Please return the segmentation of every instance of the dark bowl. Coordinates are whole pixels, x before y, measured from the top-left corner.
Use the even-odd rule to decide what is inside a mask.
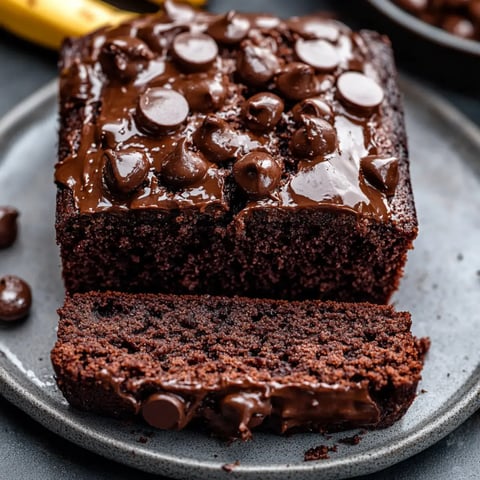
[[[465,39],[452,34],[438,27],[429,24],[425,22],[404,10],[389,0],[367,0],[370,4],[380,12],[398,25],[439,46],[469,54],[476,56],[480,58],[480,41]]]

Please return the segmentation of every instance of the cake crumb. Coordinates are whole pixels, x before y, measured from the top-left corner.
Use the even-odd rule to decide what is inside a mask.
[[[304,461],[312,461],[330,459],[329,452],[337,452],[337,445],[330,446],[324,445],[320,445],[310,449],[305,452],[304,457]]]
[[[462,261],[464,258],[463,254],[461,253],[460,252],[457,256],[457,260],[460,261]]]
[[[239,466],[241,461],[237,460],[235,462],[227,464],[222,465],[222,469],[227,472],[229,473],[233,471],[235,467]]]
[[[350,437],[345,437],[339,440],[340,443],[348,445],[358,445],[362,439],[362,437],[358,434],[357,434]]]
[[[428,393],[428,391],[424,389],[421,389],[420,393],[423,394]]]
[[[148,442],[148,438],[143,436],[142,436],[137,439],[137,442],[144,444],[146,444]]]

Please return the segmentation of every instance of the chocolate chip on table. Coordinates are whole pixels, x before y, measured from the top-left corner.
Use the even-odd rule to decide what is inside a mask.
[[[0,320],[6,322],[11,322],[19,320],[26,317],[29,313],[32,301],[32,296],[30,286],[23,280],[16,276],[8,275],[0,278]]]
[[[7,206],[0,206],[0,249],[6,248],[10,246],[15,242],[17,235],[18,228],[17,227],[17,220],[19,213],[15,208]]]
[[[181,125],[187,118],[189,111],[189,106],[187,101],[184,96],[174,90],[158,87],[148,89],[140,96],[137,107],[136,114],[136,120],[139,127],[146,132],[152,134],[162,134],[167,133]]]

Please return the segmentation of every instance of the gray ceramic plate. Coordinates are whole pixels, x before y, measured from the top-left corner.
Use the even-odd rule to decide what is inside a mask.
[[[445,47],[480,57],[480,42],[475,40],[465,39],[450,33],[445,30],[425,22],[416,17],[398,6],[390,0],[368,0],[370,4],[387,17],[405,29],[413,32],[431,42],[440,46]]]
[[[320,444],[333,445],[348,434],[339,434],[329,438],[314,434],[297,435],[286,438],[259,433],[251,443],[228,445],[194,432],[156,432],[150,437],[142,431],[146,428],[71,410],[55,387],[48,354],[55,340],[56,308],[61,304],[63,295],[58,256],[54,238],[54,188],[52,180],[56,140],[56,113],[55,84],[49,85],[19,106],[0,122],[0,204],[14,204],[22,212],[20,238],[12,249],[0,251],[0,274],[18,274],[30,282],[34,292],[34,307],[29,319],[19,325],[0,328],[0,392],[35,419],[60,435],[97,453],[143,470],[180,478],[213,479],[226,477],[222,465],[240,461],[228,477],[241,479],[340,478],[379,470],[421,451],[453,430],[480,406],[480,350],[477,343],[480,324],[480,134],[468,121],[450,107],[408,81],[403,81],[411,148],[413,181],[422,231],[410,256],[405,278],[395,300],[398,307],[412,312],[415,334],[431,336],[432,348],[427,359],[420,394],[403,420],[387,430],[367,433],[358,446],[340,444],[329,460],[305,463],[302,456],[307,449]],[[145,444],[139,441],[141,436],[149,439]]]

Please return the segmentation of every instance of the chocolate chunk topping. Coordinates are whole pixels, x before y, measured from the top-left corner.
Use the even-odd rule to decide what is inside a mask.
[[[188,186],[202,179],[207,172],[208,166],[204,156],[199,152],[194,152],[188,148],[187,139],[181,139],[178,143],[174,151],[168,155],[162,164],[161,171],[161,177],[168,185],[175,188]]]
[[[27,316],[31,307],[32,299],[31,290],[28,284],[21,278],[11,275],[0,278],[0,320],[8,322],[19,320]]]
[[[268,92],[261,92],[251,97],[245,104],[243,108],[243,117],[248,128],[254,131],[268,131],[274,128],[280,120],[284,109],[284,103],[282,99],[276,95]]]
[[[302,119],[303,124],[293,135],[290,143],[290,147],[295,156],[302,158],[312,158],[329,154],[335,151],[337,144],[337,139],[336,132],[333,126],[325,120],[319,118],[307,116],[303,116]]]
[[[132,148],[122,151],[115,151],[110,149],[105,151],[106,162],[105,163],[105,180],[107,184],[112,190],[125,194],[132,192],[139,188],[146,178],[150,167],[149,161],[143,152]]]
[[[163,429],[177,429],[182,428],[185,422],[185,403],[183,399],[177,395],[169,393],[154,393],[142,404],[142,414],[145,421],[150,425],[156,428]]]
[[[249,43],[245,45],[243,49],[239,53],[237,64],[237,69],[239,76],[248,84],[254,86],[260,86],[264,85],[270,81],[280,66],[278,58],[274,54],[269,48],[257,46]]]
[[[112,81],[118,78],[124,81],[129,81],[145,68],[147,64],[154,56],[152,52],[149,48],[142,40],[131,37],[118,37],[105,43],[101,50],[99,58],[104,72]]]
[[[184,3],[180,3],[169,0],[164,0],[164,10],[167,17],[169,20],[177,22],[190,22],[195,19],[196,13],[194,9],[188,5]]]
[[[247,194],[253,197],[265,197],[279,185],[281,177],[282,171],[276,160],[270,154],[260,151],[257,151],[249,153],[236,162],[233,167],[233,174],[236,182]]]
[[[234,144],[235,135],[227,123],[214,115],[210,114],[204,120],[201,126],[194,135],[194,142],[198,147],[207,157],[210,161],[218,163],[230,159],[234,157],[237,148]]]
[[[172,86],[183,94],[187,100],[191,110],[197,112],[210,112],[221,108],[224,104],[227,94],[225,83],[222,78],[217,76],[213,77],[206,73],[193,73],[183,78],[174,81]]]
[[[371,155],[373,156],[367,156],[361,159],[361,169],[368,182],[385,193],[387,195],[393,195],[399,180],[398,163],[398,159],[395,157],[377,156]]]
[[[216,43],[210,36],[200,33],[185,32],[176,36],[172,45],[172,54],[174,58],[181,67],[188,72],[194,72],[205,71],[211,68],[218,54],[218,48]]]
[[[173,90],[158,88],[150,88],[139,97],[136,113],[136,118],[139,128],[148,133],[155,134],[168,132],[176,128],[186,120],[189,112],[189,106],[185,98],[179,93]]]
[[[293,107],[292,111],[293,117],[296,122],[302,122],[302,116],[306,115],[316,117],[323,118],[327,120],[331,120],[333,116],[333,111],[329,104],[322,99],[317,97],[313,97],[304,100],[298,103]]]
[[[0,249],[6,248],[10,246],[15,242],[17,235],[17,218],[19,214],[17,210],[11,207],[5,206],[0,208]]]
[[[293,100],[301,100],[316,95],[319,90],[319,83],[315,75],[315,72],[313,68],[303,63],[291,63],[282,69],[276,80],[277,89],[286,97]]]
[[[313,67],[317,70],[326,72],[334,70],[338,65],[340,61],[340,58],[336,48],[329,42],[321,39],[311,40],[298,39],[295,45],[295,51],[299,59]]]
[[[306,17],[294,17],[287,21],[288,27],[294,32],[307,39],[324,39],[335,43],[339,38],[341,30],[339,24],[331,20],[315,16],[308,16]]]
[[[346,72],[341,75],[337,82],[338,91],[341,101],[348,107],[352,107],[357,110],[364,113],[369,113],[383,102],[384,96],[383,89],[373,80],[362,73],[354,72]]]
[[[227,45],[233,45],[239,43],[246,37],[250,28],[250,23],[248,19],[238,14],[234,11],[230,11],[223,15],[217,20],[210,24],[207,30],[208,34],[218,42]]]

